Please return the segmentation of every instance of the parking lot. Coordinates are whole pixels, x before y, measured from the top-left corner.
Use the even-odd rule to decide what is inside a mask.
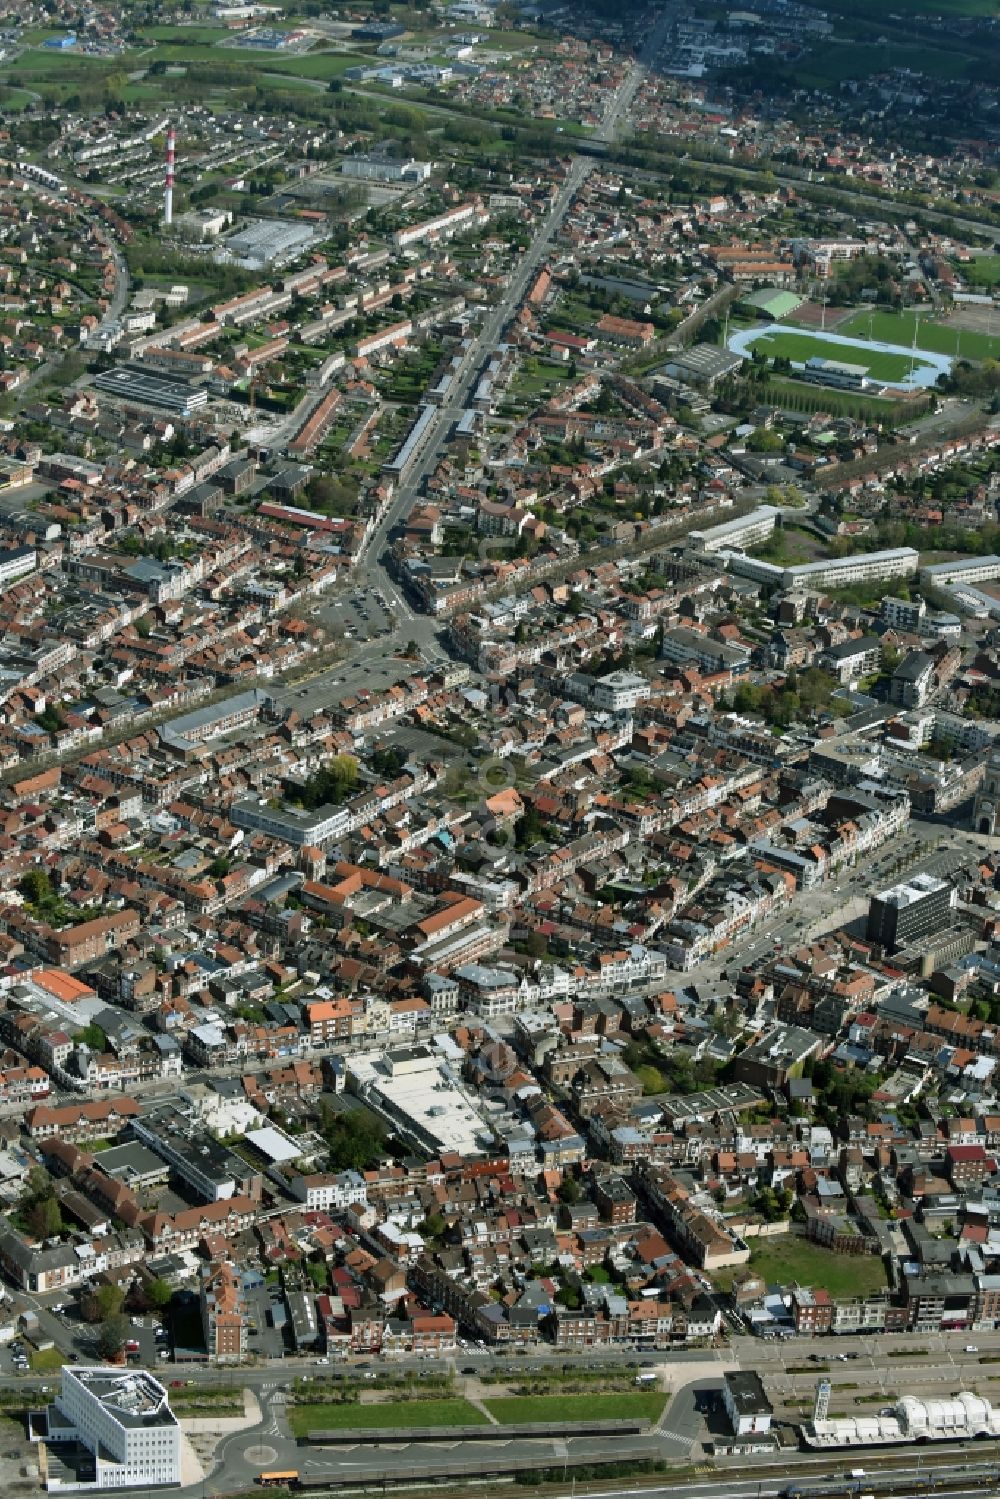
[[[308,616],[336,636],[349,641],[364,642],[384,638],[391,634],[403,620],[397,595],[386,590],[369,587],[352,591],[341,596],[318,600],[309,609]]]
[[[244,1289],[249,1318],[248,1335],[248,1353],[265,1359],[280,1358],[291,1350],[290,1340],[285,1338],[285,1307],[282,1289],[279,1284],[268,1284],[263,1282]]]

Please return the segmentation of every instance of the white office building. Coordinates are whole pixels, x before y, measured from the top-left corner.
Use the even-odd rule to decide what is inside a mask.
[[[147,1371],[103,1367],[63,1367],[60,1393],[43,1414],[42,1431],[32,1420],[32,1432],[47,1448],[42,1468],[49,1492],[177,1486],[181,1484],[181,1435],[179,1423],[170,1409],[165,1387]]]
[[[640,702],[649,698],[651,690],[649,681],[640,674],[622,669],[607,674],[593,682],[592,695],[594,704],[599,708],[612,712],[631,711]]]

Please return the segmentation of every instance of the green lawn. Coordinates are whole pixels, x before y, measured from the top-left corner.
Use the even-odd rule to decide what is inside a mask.
[[[992,336],[958,328],[928,316],[920,316],[911,312],[876,312],[872,314],[862,308],[836,330],[847,336],[867,338],[871,319],[871,336],[877,340],[912,346],[915,329],[917,347],[931,351],[977,359],[1000,356],[1000,334]]]
[[[878,1257],[841,1255],[801,1237],[786,1235],[770,1240],[752,1241],[750,1268],[762,1276],[768,1284],[787,1284],[794,1281],[806,1287],[819,1286],[825,1288],[834,1297],[867,1294],[885,1289],[886,1282],[883,1263]],[[719,1288],[728,1289],[737,1270],[728,1269],[711,1277]]]
[[[391,1400],[381,1404],[362,1405],[352,1404],[296,1404],[288,1407],[288,1417],[294,1436],[304,1436],[308,1431],[358,1428],[373,1429],[389,1429],[401,1427],[442,1427],[484,1424],[486,1419],[479,1409],[463,1399],[451,1398],[407,1401],[404,1396],[394,1395]]]
[[[232,36],[233,32],[228,27],[205,25],[187,25],[183,26],[156,26],[142,29],[140,35],[143,40],[153,43],[172,43],[183,46],[201,43],[212,43]]]
[[[53,1373],[61,1370],[65,1362],[64,1356],[59,1349],[33,1349],[30,1354],[30,1362],[33,1372],[40,1373]]]
[[[4,84],[0,93],[0,108],[8,112],[20,112],[33,102],[35,97],[31,91],[9,86]]]
[[[17,59],[5,63],[3,67],[4,74],[12,73],[20,82],[28,74],[33,79],[50,74],[64,78],[67,70],[75,67],[99,71],[109,71],[109,59],[76,52],[63,52],[55,50],[29,49],[20,54]]]
[[[971,262],[955,262],[956,270],[971,286],[990,287],[1000,284],[1000,255],[976,255]]]
[[[828,341],[821,336],[805,333],[769,333],[765,331],[753,343],[753,348],[759,348],[770,357],[786,357],[796,364],[803,364],[809,359],[815,357],[867,366],[873,379],[898,382],[906,378],[910,370],[910,356],[855,349]],[[918,367],[927,362],[916,360]]]
[[[652,1423],[659,1420],[666,1402],[664,1394],[648,1391],[637,1392],[498,1397],[484,1401],[485,1406],[501,1424],[606,1419],[639,1419]]]
[[[997,12],[996,0],[894,0],[892,10],[901,14],[907,12],[917,15],[929,14],[980,16],[994,18]],[[874,14],[867,0],[823,0],[823,8],[829,12],[850,15],[859,15],[868,20]]]
[[[267,72],[274,73],[281,72],[302,78],[328,80],[340,76],[350,68],[371,59],[360,54],[330,52],[326,53],[306,53],[294,55],[267,53]]]
[[[864,40],[843,41],[832,37],[810,52],[795,65],[796,78],[800,85],[827,88],[848,79],[862,79],[896,68],[907,68],[934,78],[954,80],[968,77],[971,63],[970,56],[960,51],[916,45],[907,47],[894,40],[880,45]]]

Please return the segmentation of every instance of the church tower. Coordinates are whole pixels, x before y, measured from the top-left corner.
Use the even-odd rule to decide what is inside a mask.
[[[975,832],[996,836],[1000,825],[1000,749],[994,747],[991,751],[982,783],[975,796],[972,827]]]

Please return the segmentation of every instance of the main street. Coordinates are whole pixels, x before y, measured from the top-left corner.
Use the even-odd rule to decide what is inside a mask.
[[[717,1397],[726,1369],[757,1369],[777,1411],[808,1405],[821,1372],[833,1383],[833,1407],[870,1415],[901,1393],[944,1396],[973,1387],[990,1396],[1000,1333],[976,1333],[973,1352],[965,1331],[944,1334],[825,1338],[767,1342],[739,1335],[728,1346],[641,1354],[628,1350],[589,1350],[581,1365],[589,1371],[638,1361],[670,1398],[663,1419],[648,1434],[628,1439],[626,1455],[630,1460],[645,1456],[685,1465],[707,1461],[703,1444],[712,1439],[704,1410]],[[504,1463],[513,1456],[552,1469],[570,1461],[619,1456],[621,1438],[558,1436],[528,1440],[511,1438],[500,1427],[476,1442],[456,1442],[443,1428],[440,1441],[415,1443],[402,1432],[391,1442],[366,1441],[333,1446],[299,1444],[287,1421],[286,1402],[295,1380],[315,1381],[317,1388],[341,1375],[368,1378],[377,1392],[379,1372],[426,1371],[427,1358],[408,1356],[383,1361],[351,1360],[343,1365],[317,1367],[316,1359],[283,1359],[235,1370],[198,1365],[162,1366],[157,1371],[165,1382],[207,1387],[236,1384],[252,1391],[260,1408],[260,1419],[224,1436],[198,1489],[204,1497],[250,1489],[261,1470],[295,1470],[314,1480],[400,1482],[426,1469],[440,1474],[463,1464]],[[675,1484],[666,1476],[655,1488],[605,1487],[606,1494],[652,1493],[667,1499],[763,1499],[783,1493],[790,1481],[814,1485],[843,1476],[846,1467],[863,1462],[875,1488],[914,1476],[916,1454],[903,1450],[818,1454],[796,1449],[716,1459],[719,1473],[692,1479],[689,1465]],[[479,1372],[502,1376],[512,1387],[565,1357],[554,1349],[528,1356],[500,1355],[497,1350],[468,1348],[448,1358],[458,1395],[477,1400],[490,1393],[480,1382]],[[92,1332],[44,1307],[37,1298],[20,1298],[41,1311],[42,1326],[62,1350],[90,1360]],[[961,1464],[991,1456],[971,1442],[947,1450],[924,1448],[919,1457],[925,1475],[938,1465],[950,1474]],[[30,1399],[45,1400],[37,1380],[0,1375],[0,1389],[19,1388]],[[386,1405],[386,1428],[393,1426],[392,1401]],[[970,1480],[967,1493],[981,1493],[983,1486]]]
[[[474,383],[485,361],[494,352],[538,273],[583,182],[596,165],[593,159],[574,155],[563,182],[517,264],[497,305],[489,310],[454,376],[452,398],[436,412],[414,465],[371,536],[366,552],[353,577],[358,586],[393,587],[385,566],[385,551],[391,534],[409,512],[427,480],[441,461],[453,428],[467,408]],[[665,14],[652,32],[640,57],[634,62],[610,101],[596,139],[611,141],[626,115],[649,67],[655,59],[670,27]],[[399,600],[401,623],[413,617],[413,611],[402,594]]]

